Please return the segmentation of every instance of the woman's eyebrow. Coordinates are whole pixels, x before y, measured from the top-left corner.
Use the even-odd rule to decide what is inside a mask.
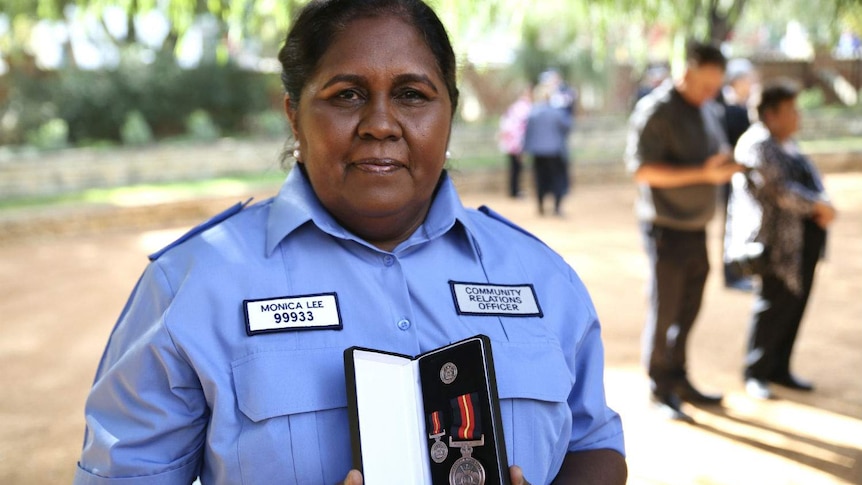
[[[364,82],[365,78],[362,76],[354,74],[338,74],[329,79],[321,88],[326,88],[335,84],[342,82],[357,84],[360,84]]]
[[[435,93],[439,92],[435,83],[427,75],[407,73],[408,74],[398,74],[393,80],[395,84],[406,84],[412,82],[418,82],[429,86]],[[367,79],[363,76],[355,74],[338,74],[329,79],[322,87],[324,89],[335,84],[343,82],[355,84],[364,84]]]
[[[436,84],[427,75],[421,74],[413,74],[409,73],[407,74],[401,74],[395,77],[396,84],[406,84],[412,82],[418,82],[429,86],[435,93],[439,93]]]

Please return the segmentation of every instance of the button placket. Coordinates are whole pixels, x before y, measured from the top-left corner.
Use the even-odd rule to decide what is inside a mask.
[[[412,330],[413,324],[409,310],[409,296],[406,287],[406,283],[401,272],[399,259],[394,254],[382,254],[379,261],[387,268],[384,272],[384,285],[393,290],[397,287],[402,288],[404,292],[404,300],[399,300],[408,306],[408,312],[396,311],[394,324],[397,329],[403,332],[408,332]]]

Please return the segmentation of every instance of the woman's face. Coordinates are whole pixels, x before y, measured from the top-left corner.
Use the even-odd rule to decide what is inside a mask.
[[[443,168],[452,118],[451,101],[434,56],[416,29],[395,16],[384,16],[355,19],[335,38],[303,90],[298,107],[292,109],[286,99],[285,106],[300,149],[299,161],[304,164],[313,189],[325,208],[345,227],[382,249],[390,250],[406,238],[423,222]]]

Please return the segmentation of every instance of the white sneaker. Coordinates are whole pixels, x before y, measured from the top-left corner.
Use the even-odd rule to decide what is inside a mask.
[[[773,397],[772,393],[767,382],[763,380],[752,378],[746,379],[745,387],[747,394],[753,398],[761,400],[767,400]]]

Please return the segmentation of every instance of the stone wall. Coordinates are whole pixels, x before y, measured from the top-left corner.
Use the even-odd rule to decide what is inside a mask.
[[[194,144],[184,145],[168,144],[137,148],[94,148],[72,149],[41,153],[8,154],[0,158],[0,198],[59,195],[91,188],[112,187],[149,183],[204,179],[235,174],[262,173],[281,170],[278,161],[284,141],[238,140],[224,139],[210,144]]]

